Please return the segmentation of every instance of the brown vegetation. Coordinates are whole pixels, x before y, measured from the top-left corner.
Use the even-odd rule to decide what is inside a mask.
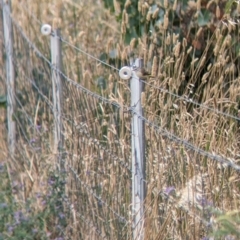
[[[202,36],[201,28],[191,43],[185,38],[181,39],[175,34],[165,34],[164,45],[160,47],[154,46],[154,36],[150,45],[147,36],[137,39],[138,45],[132,42],[126,47],[122,40],[120,27],[113,16],[102,6],[100,1],[81,1],[77,4],[70,0],[54,1],[22,1],[12,0],[12,15],[33,44],[49,59],[49,38],[40,34],[41,23],[48,23],[55,27],[61,27],[63,40],[118,68],[129,63],[130,53],[143,57],[146,67],[153,75],[145,82],[144,105],[145,117],[159,127],[158,131],[146,124],[146,168],[147,194],[145,202],[145,239],[200,239],[211,233],[215,217],[211,209],[220,209],[226,212],[240,207],[239,194],[239,173],[229,166],[218,162],[218,157],[211,159],[185,144],[187,142],[213,155],[221,156],[232,163],[238,164],[240,155],[239,148],[239,98],[240,87],[239,70],[239,48],[237,53],[233,51],[236,41],[232,41],[236,27],[223,24],[213,30],[213,34],[204,43],[204,49],[201,40]],[[131,239],[131,158],[131,114],[102,101],[78,88],[68,79],[63,77],[64,100],[63,113],[64,136],[65,140],[64,157],[67,182],[65,188],[68,198],[64,205],[66,211],[70,212],[65,223],[64,234],[72,239],[101,239],[101,236],[111,239]],[[37,193],[47,193],[49,177],[58,167],[57,156],[51,149],[53,124],[51,82],[51,69],[48,63],[34,53],[15,26],[14,31],[17,82],[15,91],[19,100],[16,114],[18,129],[18,143],[16,156],[7,162],[13,181],[19,181],[25,190],[14,195],[18,202],[26,202]],[[129,83],[119,78],[118,72],[99,63],[67,44],[63,43],[63,56],[64,74],[84,87],[117,103],[121,106],[129,106],[130,93]],[[50,239],[57,238],[57,230],[52,230],[58,218],[46,219],[45,231],[52,233]],[[0,140],[2,155],[7,157],[6,136]],[[161,129],[177,136],[184,141],[174,141],[169,134],[160,133]],[[37,202],[33,210],[37,213],[43,211],[43,206]],[[192,53],[201,48],[205,50],[198,57],[193,57]],[[209,49],[213,49],[214,61],[210,62]],[[163,34],[167,27],[162,27]],[[32,86],[33,81],[38,89]],[[201,105],[193,104],[201,101]],[[223,13],[218,13],[219,19]]]

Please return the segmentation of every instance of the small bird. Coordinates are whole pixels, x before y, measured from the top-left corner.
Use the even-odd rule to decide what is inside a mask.
[[[147,78],[151,76],[151,75],[148,71],[147,72],[145,68],[134,67],[136,68],[133,68],[133,70],[140,79],[144,80],[149,79]]]

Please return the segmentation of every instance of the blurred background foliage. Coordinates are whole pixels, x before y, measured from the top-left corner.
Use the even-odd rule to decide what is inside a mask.
[[[129,46],[128,56],[143,57],[145,66],[151,72],[155,72],[156,78],[161,78],[161,74],[165,68],[162,59],[174,57],[175,61],[181,57],[181,53],[186,52],[184,58],[182,71],[184,74],[183,80],[176,92],[180,95],[186,94],[186,87],[190,84],[194,84],[193,95],[191,97],[200,102],[206,101],[202,98],[203,90],[208,84],[202,84],[202,79],[205,73],[209,74],[209,68],[219,61],[219,55],[226,59],[225,69],[233,64],[232,68],[235,78],[239,73],[239,63],[240,49],[238,29],[240,6],[239,1],[229,0],[198,0],[194,1],[190,0],[145,0],[102,0],[105,7],[109,9],[111,13],[115,15],[117,20],[121,25],[121,33],[123,42]],[[152,71],[154,57],[158,65],[158,70]],[[229,78],[227,77],[225,81],[225,89],[227,92]],[[193,68],[198,69],[193,72]],[[117,57],[117,54],[111,57]],[[221,47],[223,51],[219,51]],[[113,48],[110,52],[114,52]],[[202,59],[202,61],[197,60]]]
[[[116,18],[122,25],[122,33],[127,44],[134,38],[138,38],[144,36],[145,34],[150,35],[158,34],[159,40],[158,45],[163,45],[161,38],[162,30],[165,30],[170,33],[180,34],[181,39],[185,37],[188,41],[188,43],[193,45],[197,50],[203,50],[204,45],[200,40],[197,42],[193,42],[197,32],[200,27],[204,27],[204,32],[201,39],[203,41],[204,33],[213,33],[216,28],[219,24],[219,21],[223,21],[230,17],[234,18],[238,16],[238,2],[233,0],[228,1],[226,0],[197,1],[185,0],[169,0],[171,1],[163,0],[146,0],[148,1],[140,0],[102,0],[106,8],[109,8],[112,13],[115,14]],[[168,17],[168,24],[166,24],[166,20]]]

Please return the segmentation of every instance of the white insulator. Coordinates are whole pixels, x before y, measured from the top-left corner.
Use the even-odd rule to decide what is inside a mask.
[[[52,28],[51,27],[49,24],[46,24],[42,25],[41,29],[41,33],[44,35],[50,35],[51,33]]]
[[[122,67],[119,72],[119,76],[123,79],[126,80],[130,79],[132,75],[132,71],[130,67]]]

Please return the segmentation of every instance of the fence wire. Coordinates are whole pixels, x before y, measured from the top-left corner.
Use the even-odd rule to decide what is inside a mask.
[[[131,173],[130,167],[130,147],[127,143],[130,138],[130,124],[126,125],[123,122],[125,118],[130,119],[130,115],[115,99],[109,100],[104,93],[104,86],[96,86],[96,93],[72,80],[66,76],[63,72],[59,72],[62,78],[63,95],[62,118],[64,132],[63,132],[65,144],[64,151],[64,162],[67,173],[67,184],[66,191],[70,202],[74,204],[77,224],[74,231],[81,238],[85,238],[83,234],[92,228],[96,228],[98,233],[108,239],[118,239],[127,238],[131,228],[129,217]],[[54,110],[51,84],[51,72],[56,70],[51,63],[29,39],[17,23],[13,20],[14,48],[14,66],[16,70],[16,95],[17,111],[15,115],[18,135],[17,141],[19,145],[18,150],[21,157],[21,146],[26,144],[33,153],[50,154],[51,146],[53,141],[52,136],[54,125],[54,119],[53,114]],[[83,224],[84,220],[90,225]],[[86,79],[87,83],[91,79]]]
[[[172,97],[174,97],[174,99],[177,104],[181,101],[185,103],[185,104],[189,103],[188,104],[194,105],[202,109],[202,108],[207,110],[211,112],[215,112],[217,114],[225,117],[234,119],[235,120],[240,121],[240,119],[237,115],[235,116],[231,114],[224,112],[221,111],[217,109],[210,107],[205,104],[201,104],[195,101],[191,98],[187,96],[181,96],[177,94],[171,92],[165,88],[158,86],[156,86],[145,81],[142,81],[143,83],[147,85],[151,88],[158,90],[160,91],[158,92],[164,93]],[[236,81],[239,81],[239,79],[236,79]]]
[[[76,239],[132,239],[131,213],[131,184],[132,178],[131,159],[131,115],[136,114],[133,106],[129,107],[130,95],[128,83],[122,83],[118,76],[118,70],[122,63],[109,64],[94,56],[81,48],[60,37],[63,47],[63,72],[55,68],[47,57],[39,49],[44,47],[38,42],[40,48],[30,40],[13,17],[14,63],[16,78],[16,110],[15,116],[17,127],[17,154],[23,158],[21,148],[26,144],[34,154],[51,155],[52,136],[54,125],[51,75],[52,71],[57,71],[62,78],[63,100],[61,119],[63,124],[64,146],[62,150],[66,174],[66,205],[71,213],[70,225]],[[145,239],[201,239],[208,235],[213,226],[213,209],[231,210],[240,207],[238,178],[240,168],[238,164],[239,159],[238,140],[232,132],[237,131],[239,118],[230,111],[229,113],[196,102],[158,86],[143,81],[145,88],[146,101],[143,102],[144,116],[137,116],[145,125],[146,147],[146,179],[142,179],[146,184],[147,193],[144,204]],[[70,59],[74,59],[74,66],[69,66]],[[186,108],[185,101],[192,106]],[[227,109],[227,105],[223,104],[222,109]],[[31,16],[40,24],[36,16]],[[206,122],[214,122],[207,126]],[[51,158],[55,159],[55,152]]]

